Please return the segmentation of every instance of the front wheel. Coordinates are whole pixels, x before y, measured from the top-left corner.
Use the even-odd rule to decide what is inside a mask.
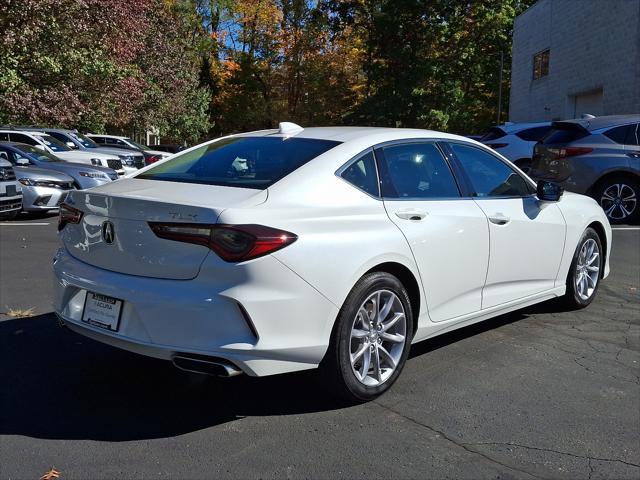
[[[413,317],[410,301],[406,290],[400,281],[394,276],[384,272],[375,272],[366,275],[357,283],[347,298],[338,316],[332,337],[332,341],[324,363],[323,368],[335,392],[350,401],[362,402],[372,400],[388,390],[398,377],[406,361],[413,335]]]
[[[567,287],[564,299],[567,306],[578,309],[588,306],[593,300],[597,292],[601,276],[601,269],[604,267],[602,243],[597,233],[591,228],[587,228],[583,234],[577,246],[567,278]]]

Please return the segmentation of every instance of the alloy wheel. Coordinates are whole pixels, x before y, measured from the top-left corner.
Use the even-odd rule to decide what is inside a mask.
[[[635,190],[630,186],[623,183],[615,183],[606,188],[601,196],[600,203],[607,216],[611,219],[616,220],[622,220],[632,215],[637,207],[637,200]]]
[[[404,307],[398,296],[390,290],[378,290],[369,295],[358,310],[352,324],[350,339],[350,358],[352,370],[358,381],[367,386],[379,386],[388,380],[396,369],[401,359],[406,343],[407,321]]]
[[[600,252],[598,245],[594,239],[589,238],[581,246],[577,261],[575,275],[575,280],[576,292],[582,300],[588,300],[594,293],[599,280],[601,260]]]

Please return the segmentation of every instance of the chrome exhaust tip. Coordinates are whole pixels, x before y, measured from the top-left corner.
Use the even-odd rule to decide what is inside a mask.
[[[202,374],[221,377],[231,377],[239,375],[244,372],[227,360],[214,357],[208,357],[200,355],[188,354],[176,354],[172,360],[174,366],[182,370]]]

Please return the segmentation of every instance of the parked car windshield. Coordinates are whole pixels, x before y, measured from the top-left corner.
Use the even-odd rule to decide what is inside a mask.
[[[263,189],[267,188],[309,161],[339,144],[341,142],[314,139],[269,137],[237,137],[222,140],[202,146],[191,151],[179,154],[171,159],[152,168],[135,178],[191,183],[197,183],[245,188]]]
[[[47,134],[43,135],[39,135],[38,138],[48,147],[55,152],[70,151],[71,149],[50,135]]]
[[[99,147],[94,141],[87,137],[81,134],[77,133],[70,133],[70,135],[78,141],[83,147],[88,148],[97,148]]]
[[[150,148],[144,145],[140,144],[129,138],[124,138],[125,141],[133,145],[137,148],[141,150],[150,150]]]
[[[62,160],[48,152],[43,151],[35,147],[26,144],[21,146],[20,144],[19,151],[22,152],[39,161],[52,163],[57,162],[62,162]]]

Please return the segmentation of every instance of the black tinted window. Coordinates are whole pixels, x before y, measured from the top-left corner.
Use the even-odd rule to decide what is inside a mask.
[[[545,136],[540,140],[544,144],[560,144],[573,142],[589,135],[589,132],[580,126],[570,124],[565,126],[566,125],[553,126]]]
[[[8,133],[4,133],[0,132],[0,141],[9,141],[9,135]]]
[[[631,145],[636,146],[640,145],[640,124],[631,124],[628,129],[627,136],[625,142],[627,145]]]
[[[198,183],[246,188],[265,189],[312,159],[341,143],[339,142],[313,139],[269,137],[236,137],[218,141],[176,156],[172,159],[152,168],[136,178],[191,183]]]
[[[627,133],[631,126],[627,125],[611,128],[603,134],[613,141],[619,144],[624,144],[626,140]]]
[[[493,127],[488,130],[480,139],[481,142],[484,142],[493,140],[501,138],[505,136],[506,134],[503,130],[497,127]]]
[[[379,196],[378,179],[375,165],[375,161],[372,152],[368,152],[352,163],[341,173],[341,177],[358,188],[374,196]]]
[[[395,145],[382,148],[381,172],[384,197],[395,198],[436,198],[459,197],[459,192],[455,180],[448,165],[435,145],[431,143],[411,143],[402,145]]]
[[[24,134],[16,133],[11,133],[10,136],[10,140],[14,142],[24,143],[30,145],[36,145],[39,143],[30,137]]]
[[[516,172],[509,166],[489,153],[474,147],[458,144],[451,144],[452,149],[465,170],[474,191],[472,195],[480,197],[511,196],[526,196],[533,193],[533,188]]]
[[[537,127],[526,129],[515,134],[523,140],[528,141],[534,141],[538,142],[544,135],[548,133],[551,128],[550,126],[540,126],[542,127]]]

